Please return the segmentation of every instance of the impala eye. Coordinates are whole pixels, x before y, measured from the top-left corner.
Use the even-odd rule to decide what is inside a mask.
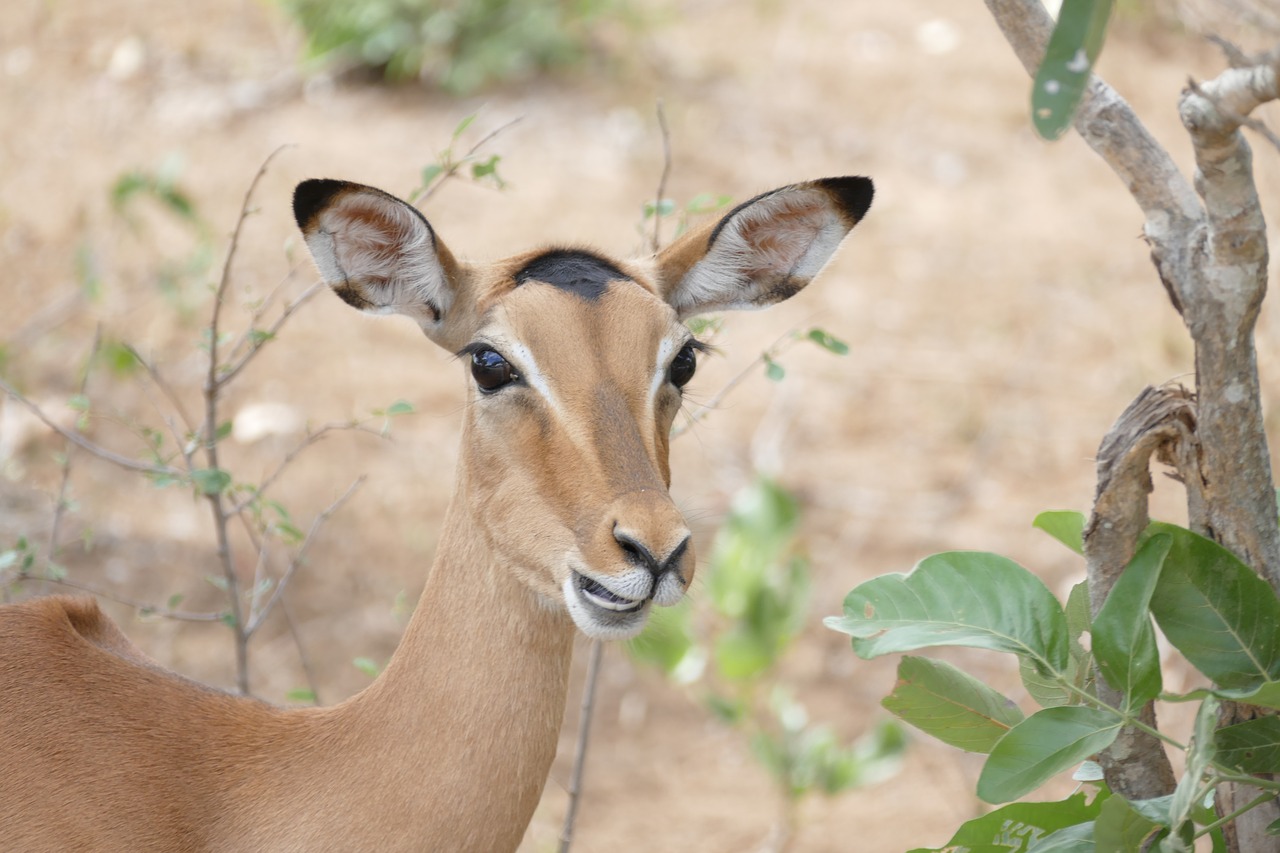
[[[669,380],[677,388],[683,388],[695,375],[697,363],[695,349],[692,343],[686,343],[676,355],[672,361],[669,370]]]
[[[481,349],[472,353],[471,360],[471,372],[482,392],[493,392],[519,378],[511,364],[501,354],[489,349]]]

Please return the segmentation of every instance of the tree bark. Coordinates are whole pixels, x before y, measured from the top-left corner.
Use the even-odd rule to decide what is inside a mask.
[[[1179,114],[1194,146],[1197,168],[1193,189],[1115,91],[1097,77],[1091,79],[1074,122],[1075,129],[1121,179],[1145,215],[1144,231],[1158,274],[1173,305],[1183,317],[1195,344],[1196,388],[1195,439],[1175,451],[1187,485],[1191,527],[1228,547],[1280,591],[1280,529],[1269,453],[1263,424],[1253,332],[1266,290],[1268,255],[1265,227],[1253,178],[1250,149],[1239,130],[1257,106],[1280,97],[1280,49],[1253,60],[1234,54],[1232,68],[1203,85],[1192,84],[1180,99]],[[1043,57],[1054,23],[1039,0],[986,0],[987,6],[1025,68],[1033,77]],[[1275,838],[1265,835],[1265,827],[1280,816],[1280,807],[1274,802],[1252,810],[1225,827],[1229,850],[1242,853],[1275,849]],[[1250,802],[1258,792],[1248,787],[1224,786],[1218,798],[1218,813],[1226,815]],[[1099,540],[1096,571],[1104,575],[1130,547]],[[1259,709],[1225,703],[1222,724],[1252,718]],[[1146,492],[1135,499],[1146,514]]]

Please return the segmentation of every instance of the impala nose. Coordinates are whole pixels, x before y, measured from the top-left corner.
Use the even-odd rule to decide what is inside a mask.
[[[690,544],[690,534],[686,531],[678,543],[663,556],[655,556],[652,550],[633,533],[615,524],[613,532],[614,539],[632,564],[645,568],[653,575],[656,586],[666,574],[673,573],[682,586],[686,585],[682,570],[682,562]]]

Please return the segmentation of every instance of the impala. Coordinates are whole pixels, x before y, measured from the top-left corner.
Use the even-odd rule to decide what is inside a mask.
[[[434,342],[465,361],[470,378],[455,491],[419,604],[390,665],[368,689],[331,708],[285,708],[197,684],[156,665],[88,598],[46,597],[0,608],[0,848],[9,851],[475,851],[515,850],[535,810],[554,756],[565,702],[574,631],[607,640],[639,633],[653,605],[674,605],[693,580],[695,559],[689,531],[669,494],[668,435],[702,347],[681,321],[697,313],[767,306],[795,295],[820,271],[872,202],[872,182],[852,176],[794,184],[756,197],[648,259],[630,262],[578,248],[538,248],[491,264],[466,263],[453,256],[417,209],[377,189],[328,179],[303,181],[294,192],[294,214],[323,278],[343,300],[366,312],[407,314]]]

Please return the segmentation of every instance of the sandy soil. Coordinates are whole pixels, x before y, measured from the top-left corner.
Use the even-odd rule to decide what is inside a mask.
[[[639,205],[652,195],[662,163],[654,101],[664,101],[675,162],[668,193],[679,200],[707,190],[740,198],[795,180],[848,172],[875,177],[876,203],[830,270],[804,295],[770,312],[733,318],[693,391],[707,397],[781,333],[817,322],[853,347],[846,359],[801,347],[786,355],[787,381],[774,386],[758,375],[674,449],[675,492],[705,540],[754,466],[773,471],[804,500],[806,543],[815,563],[815,618],[786,667],[802,702],[847,737],[880,721],[895,662],[861,662],[819,622],[856,583],[945,549],[992,549],[1022,561],[1062,592],[1083,573],[1081,564],[1029,526],[1043,508],[1088,508],[1097,440],[1142,386],[1188,375],[1191,348],[1145,256],[1139,212],[1111,173],[1074,137],[1049,146],[1030,133],[1026,78],[980,3],[691,2],[677,5],[625,66],[574,79],[535,82],[465,99],[302,78],[296,67],[298,35],[273,6],[248,0],[66,3],[12,0],[0,8],[0,334],[10,351],[7,375],[54,410],[73,393],[95,329],[153,355],[194,408],[202,366],[197,344],[208,290],[246,188],[267,155],[286,144],[263,179],[232,271],[237,302],[249,302],[286,276],[300,249],[286,203],[302,177],[337,176],[407,193],[462,117],[477,111],[476,135],[521,118],[493,144],[511,186],[504,194],[455,183],[430,202],[426,213],[454,250],[471,257],[500,257],[542,241],[587,243],[624,254],[639,249]],[[357,433],[331,436],[283,478],[276,496],[305,524],[362,474],[368,482],[324,531],[288,599],[322,699],[334,702],[367,684],[353,657],[388,658],[430,558],[449,493],[463,387],[456,368],[407,323],[362,318],[322,293],[246,373],[228,401],[230,413],[259,402],[285,403],[314,425],[357,417],[404,397],[420,412],[395,422],[390,442]],[[576,850],[738,851],[755,849],[768,833],[777,803],[745,744],[654,675],[610,651]],[[66,548],[71,577],[155,602],[183,593],[186,607],[213,606],[211,539],[203,505],[77,457],[63,539],[91,531],[95,549]],[[809,803],[795,851],[894,851],[943,843],[958,823],[982,810],[971,793],[980,762],[919,738],[898,777],[838,799]],[[1199,41],[1166,28],[1126,24],[1115,29],[1101,68],[1184,165],[1190,156],[1173,108],[1187,75],[1212,76],[1221,62]],[[58,478],[53,441],[6,403],[0,425],[0,548],[22,534],[46,538]],[[214,268],[166,292],[156,270],[188,262],[200,240],[147,204],[129,225],[112,209],[108,190],[123,173],[174,167],[215,244]],[[188,675],[229,686],[232,661],[226,633],[215,627],[138,619],[114,609],[148,653]],[[307,683],[294,640],[279,619],[254,640],[254,691],[274,700]],[[552,850],[563,812],[578,693],[576,678],[561,750],[525,849]],[[96,412],[152,419],[153,388],[100,371],[89,384]],[[269,470],[297,435],[229,447],[230,465],[247,479]],[[1275,311],[1264,314],[1259,355],[1270,404],[1280,347]],[[94,439],[131,454],[139,444],[109,416],[92,423]],[[1011,661],[974,655],[968,664],[1018,694]],[[1280,183],[1276,157],[1261,152],[1257,166],[1272,222]],[[1161,485],[1157,511],[1177,521],[1179,494]],[[93,301],[76,296],[90,278],[102,293]],[[285,286],[298,293],[310,271]]]

